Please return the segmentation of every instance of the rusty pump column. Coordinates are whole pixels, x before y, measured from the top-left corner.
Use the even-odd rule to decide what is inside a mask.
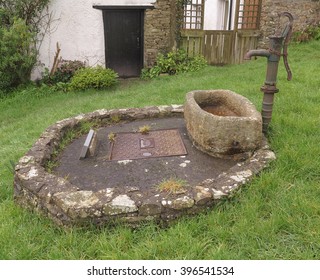
[[[268,127],[272,117],[272,112],[274,97],[274,93],[277,93],[279,91],[276,86],[278,70],[278,67],[281,56],[285,57],[284,58],[284,62],[288,75],[288,80],[291,80],[292,76],[287,60],[287,48],[290,38],[292,32],[292,28],[293,18],[291,14],[287,12],[280,14],[280,16],[285,16],[289,18],[289,22],[286,26],[281,35],[277,36],[275,35],[269,37],[270,41],[270,48],[267,50],[251,50],[247,52],[244,59],[250,60],[254,56],[260,56],[267,57],[268,60],[267,67],[266,79],[264,84],[261,88],[261,90],[264,94],[262,106],[262,117],[263,125],[262,129],[264,133],[267,133]]]

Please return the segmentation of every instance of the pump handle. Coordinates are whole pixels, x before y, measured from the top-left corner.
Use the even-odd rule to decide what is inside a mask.
[[[288,61],[287,57],[288,55],[288,45],[291,38],[292,33],[293,21],[293,17],[291,13],[287,12],[284,12],[279,15],[281,16],[279,17],[284,16],[288,17],[289,21],[286,26],[282,33],[282,37],[284,37],[285,38],[283,48],[283,57],[285,68],[287,72],[287,79],[289,82],[292,78],[292,74]]]

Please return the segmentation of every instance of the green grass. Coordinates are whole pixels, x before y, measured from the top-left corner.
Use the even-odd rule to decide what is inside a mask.
[[[230,89],[247,97],[261,110],[262,94],[259,89],[264,81],[266,69],[266,59],[262,58],[240,65],[221,67],[208,67],[200,72],[158,78],[151,81],[134,80],[107,91],[91,91],[76,93],[53,93],[31,89],[17,92],[10,97],[0,100],[0,231],[0,259],[320,259],[320,144],[320,112],[319,108],[320,88],[320,41],[290,46],[289,59],[293,73],[293,80],[287,83],[285,69],[281,63],[278,76],[280,92],[276,94],[274,110],[269,136],[269,141],[278,159],[258,177],[239,191],[228,201],[221,202],[212,211],[192,218],[184,218],[168,229],[161,229],[151,223],[139,229],[133,230],[123,226],[113,228],[89,229],[72,228],[64,229],[57,226],[45,217],[16,206],[13,201],[13,175],[12,162],[17,162],[29,149],[46,127],[61,119],[103,108],[115,108],[140,107],[150,105],[181,104],[187,92],[196,89]]]

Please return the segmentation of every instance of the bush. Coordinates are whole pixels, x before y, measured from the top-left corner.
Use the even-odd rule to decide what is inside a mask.
[[[2,25],[0,28],[0,58],[1,56],[0,65],[0,90],[7,90],[29,81],[31,72],[33,67],[36,62],[36,50],[33,44],[34,34],[29,31],[28,27],[22,19],[15,19],[11,26],[6,26]]]
[[[48,69],[44,75],[42,82],[49,85],[56,85],[59,83],[69,83],[71,79],[74,75],[76,71],[82,68],[85,68],[85,63],[81,61],[77,60],[61,60],[59,63],[57,68],[54,74],[51,77]]]
[[[28,27],[30,31],[36,34],[40,31],[43,21],[47,20],[43,11],[50,1],[51,0],[38,0],[34,1],[30,0],[0,0],[0,25],[5,26],[3,25],[10,26],[12,23],[14,18],[20,18],[25,22]],[[34,39],[36,40],[36,36]]]
[[[293,35],[293,41],[299,43],[307,42],[313,40],[320,40],[320,24],[318,23],[319,24],[315,24],[307,26],[304,30],[295,32]]]
[[[170,75],[173,75],[185,72],[197,71],[206,66],[207,63],[203,56],[189,57],[187,53],[183,50],[176,50],[178,51],[173,51],[166,54],[159,54],[154,67],[147,69],[143,69],[141,75],[142,78],[153,78],[161,74],[166,73]]]
[[[45,26],[47,26],[50,15],[43,12],[50,0],[39,0],[35,1],[27,0],[0,0],[0,91],[1,95],[5,95],[14,88],[29,81],[30,77],[31,71],[36,62],[37,51],[36,44],[40,41],[44,34],[41,33],[40,30],[46,30]]]
[[[103,68],[101,65],[96,67],[91,67],[79,69],[71,79],[69,87],[70,90],[84,90],[92,88],[95,89],[104,89],[110,87],[115,84],[116,84],[117,80],[118,74],[112,70],[108,68]]]

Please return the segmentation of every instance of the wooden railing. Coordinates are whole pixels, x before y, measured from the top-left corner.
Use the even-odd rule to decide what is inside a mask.
[[[256,31],[249,30],[229,31],[217,31],[195,30],[183,30],[181,33],[182,39],[181,48],[187,51],[190,56],[201,55],[205,57],[209,64],[213,65],[236,64],[243,62],[244,56],[248,50],[257,48],[259,33]]]

